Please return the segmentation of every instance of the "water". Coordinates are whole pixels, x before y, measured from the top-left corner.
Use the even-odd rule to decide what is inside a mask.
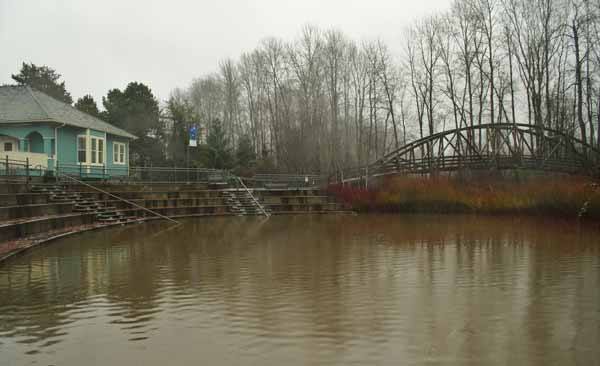
[[[449,216],[300,216],[296,217],[199,219],[186,221],[183,227],[172,229],[160,222],[83,234],[42,247],[0,265],[0,365],[8,365],[280,365],[482,365],[599,365],[600,357],[600,233],[594,228],[550,220]]]

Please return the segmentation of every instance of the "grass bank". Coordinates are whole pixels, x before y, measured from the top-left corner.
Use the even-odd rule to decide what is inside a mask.
[[[442,213],[528,214],[560,216],[561,217],[579,217],[600,218],[600,190],[590,179],[574,177],[537,177],[521,181],[493,178],[479,178],[475,180],[466,180],[449,177],[392,177],[379,182],[375,188],[368,189],[341,185],[330,186],[328,190],[351,209],[362,212]]]

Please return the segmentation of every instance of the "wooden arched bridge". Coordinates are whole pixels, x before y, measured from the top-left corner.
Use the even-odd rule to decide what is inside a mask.
[[[426,174],[464,170],[515,170],[519,169],[594,176],[600,176],[600,150],[566,132],[544,127],[525,124],[483,124],[470,127],[466,127],[440,132],[409,143],[387,154],[368,166],[346,170],[337,174],[336,181],[350,182],[385,175]]]

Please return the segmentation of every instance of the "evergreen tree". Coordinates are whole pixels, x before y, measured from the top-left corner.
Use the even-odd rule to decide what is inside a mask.
[[[21,85],[27,85],[52,97],[71,105],[73,102],[71,95],[66,89],[65,82],[59,82],[61,75],[59,74],[53,69],[47,66],[38,66],[32,63],[30,64],[22,63],[22,67],[19,74],[11,74],[12,79]]]
[[[83,112],[91,115],[98,118],[101,118],[101,116],[95,101],[91,95],[86,95],[78,99],[74,106],[74,107]]]
[[[106,110],[109,122],[118,127],[126,130],[140,137],[148,135],[158,135],[161,129],[158,102],[149,87],[142,83],[132,82],[127,85],[126,90],[113,89],[108,92],[107,96],[103,98],[103,105]]]
[[[141,83],[133,82],[128,84],[124,91],[113,89],[108,92],[107,96],[103,98],[103,105],[107,112],[103,114],[108,122],[139,137],[130,143],[131,156],[136,164],[152,164],[157,165],[164,162],[164,133],[160,117],[158,102],[149,87]]]
[[[189,138],[188,133],[191,124],[198,120],[193,108],[188,101],[178,95],[171,95],[167,103],[167,108],[169,112],[172,123],[168,146],[168,153],[169,157],[175,164],[183,166],[186,160],[186,146],[187,148]],[[190,158],[194,158],[196,151],[192,151],[190,154]]]
[[[255,163],[256,155],[253,148],[252,143],[250,136],[246,134],[241,137],[238,141],[238,144],[236,154],[236,162],[238,167],[243,168],[249,168],[251,164]]]
[[[231,169],[233,161],[230,147],[229,146],[229,140],[227,139],[225,131],[220,120],[217,119],[211,124],[207,138],[208,158],[208,163],[210,167],[218,169]]]

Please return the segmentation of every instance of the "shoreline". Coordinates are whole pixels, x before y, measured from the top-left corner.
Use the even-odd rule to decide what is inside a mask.
[[[166,221],[166,219],[159,217],[147,217],[145,218],[140,218],[126,222],[106,224],[90,224],[77,227],[71,227],[65,230],[58,230],[35,235],[6,242],[0,243],[0,266],[8,260],[34,249],[60,239],[74,235],[93,231],[112,228],[122,226],[129,226],[135,224],[143,224],[152,221]],[[344,211],[326,211],[320,212],[309,211],[305,212],[282,212],[276,216],[302,215],[356,215],[356,212]],[[181,215],[169,217],[174,219],[187,218],[239,217],[237,215],[231,214],[194,214],[190,215]],[[243,216],[246,217],[263,217],[261,216]]]
[[[368,210],[351,212],[347,211],[331,212],[309,212],[301,213],[297,212],[278,215],[279,216],[302,215],[349,215],[353,216],[368,215],[386,215],[402,217],[403,216],[468,216],[484,218],[500,218],[505,219],[510,218],[514,219],[555,220],[559,220],[570,225],[581,224],[592,224],[590,218],[583,218],[543,214],[535,214],[520,212],[498,212],[452,211],[436,212],[423,210],[419,211]],[[31,250],[64,238],[79,234],[105,229],[109,229],[137,224],[143,224],[154,221],[165,221],[165,219],[158,217],[148,217],[129,221],[124,223],[96,224],[85,225],[77,228],[72,227],[65,231],[59,231],[41,234],[4,243],[0,243],[0,267],[7,261],[30,251]],[[230,217],[236,215],[226,214],[215,215],[198,214],[194,215],[183,215],[172,218],[207,218]]]

